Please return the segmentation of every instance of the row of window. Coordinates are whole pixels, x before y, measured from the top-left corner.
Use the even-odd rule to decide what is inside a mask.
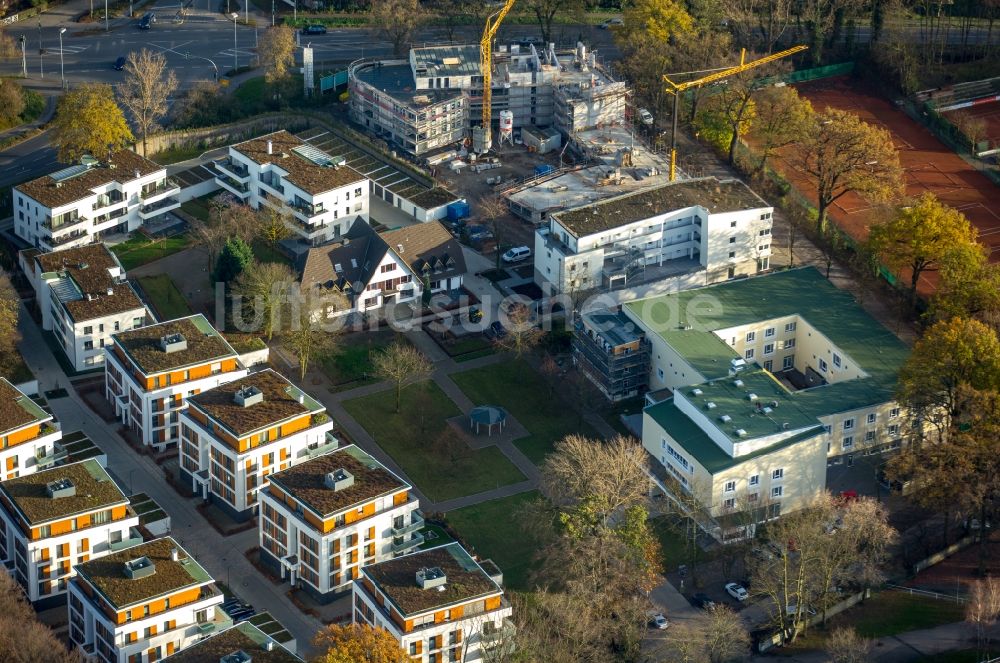
[[[776,327],[769,327],[764,330],[764,338],[770,338],[775,336],[776,332]],[[793,321],[785,324],[785,332],[790,333],[796,331],[797,323]],[[755,342],[756,338],[756,331],[748,331],[745,337],[747,343]]]
[[[784,477],[784,468],[771,469],[771,481],[781,481]],[[727,493],[736,492],[737,480],[727,480],[724,485],[723,492]],[[748,485],[751,487],[758,486],[760,482],[760,474],[753,474],[748,479]]]

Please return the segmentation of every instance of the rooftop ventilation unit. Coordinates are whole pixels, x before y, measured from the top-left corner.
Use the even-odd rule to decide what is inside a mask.
[[[166,335],[160,338],[160,346],[163,351],[168,354],[183,351],[187,349],[187,342],[184,336],[178,332],[174,334]]]
[[[73,482],[68,478],[63,478],[46,484],[46,492],[49,498],[55,499],[68,497],[72,497],[76,495],[76,488]]]
[[[705,406],[707,410],[711,410],[716,408],[716,404],[713,402],[707,402]]]
[[[756,401],[758,397],[755,393],[749,393],[747,396],[748,400],[752,401]]]
[[[736,429],[735,433],[737,437],[745,437],[747,434],[746,430],[742,429]]]
[[[354,475],[345,469],[340,468],[325,475],[324,480],[324,485],[328,488],[334,491],[344,490],[354,485]]]
[[[177,548],[176,547],[171,549],[171,560],[175,562],[179,561],[179,552]]]
[[[692,390],[691,394],[694,396],[701,396],[704,392],[700,389],[697,388]]]
[[[724,423],[727,423],[731,421],[731,417],[728,415],[724,415],[719,416],[719,420]]]
[[[253,660],[249,654],[242,650],[238,650],[219,658],[219,663],[249,663]]]
[[[155,565],[148,557],[144,556],[137,559],[131,560],[124,564],[124,572],[126,577],[133,580],[152,576],[155,572]]]
[[[772,402],[771,400],[770,407],[773,408],[777,408],[779,404],[778,401],[774,400]]]
[[[731,370],[735,372],[739,372],[745,369],[747,365],[746,361],[741,358],[733,358],[730,363],[731,363]]]
[[[738,379],[733,382],[734,387],[738,388],[742,388],[744,386],[744,382],[742,380]]]
[[[438,567],[432,567],[430,568],[421,568],[416,573],[416,581],[418,586],[423,589],[429,589],[437,587],[443,587],[447,581],[446,575],[442,569]]]
[[[773,411],[772,408],[765,406],[762,410],[762,412],[766,415],[770,414]]]
[[[248,385],[239,388],[234,395],[234,399],[236,404],[244,408],[263,402],[264,398],[263,392],[259,389],[253,386]]]

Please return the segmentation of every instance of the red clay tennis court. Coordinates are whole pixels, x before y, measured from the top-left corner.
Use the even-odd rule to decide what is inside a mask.
[[[1000,189],[958,156],[926,129],[911,119],[887,100],[853,87],[848,77],[835,77],[796,85],[799,92],[811,101],[817,111],[830,107],[854,112],[867,122],[890,130],[904,170],[907,196],[918,196],[930,190],[943,202],[963,212],[979,230],[981,241],[990,249],[992,261],[1000,261]],[[840,198],[830,209],[830,216],[838,226],[857,239],[866,238],[873,214],[873,206],[857,195],[850,193]],[[815,196],[806,177],[796,172],[790,163],[779,156],[777,166],[797,188],[815,202]],[[921,292],[929,292],[933,287],[934,273],[921,282]]]
[[[981,103],[968,107],[947,112],[945,118],[952,115],[963,114],[969,116],[981,118],[987,123],[987,139],[991,147],[995,146],[1000,147],[1000,101],[989,101],[991,102]]]

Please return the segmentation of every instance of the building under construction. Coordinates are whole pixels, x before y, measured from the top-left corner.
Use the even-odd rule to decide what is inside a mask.
[[[356,62],[350,69],[350,107],[352,120],[394,147],[415,156],[425,157],[469,138],[482,113],[483,88],[478,45],[450,45],[411,49],[408,60]],[[568,137],[578,131],[621,122],[625,115],[626,85],[612,80],[582,44],[572,51],[557,52],[553,44],[540,50],[533,45],[511,45],[499,47],[492,56],[492,108],[494,144],[512,140],[523,126],[553,127]]]

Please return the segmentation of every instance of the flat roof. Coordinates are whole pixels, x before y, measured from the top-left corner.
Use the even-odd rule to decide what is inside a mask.
[[[308,148],[310,152],[328,157],[322,161],[333,161],[331,157],[285,130],[279,131],[236,144],[231,148],[260,165],[270,164],[286,172],[285,180],[311,195],[318,195],[353,183],[365,181],[365,177],[355,170],[345,165],[325,165],[312,160],[295,151],[295,148]],[[267,152],[269,142],[271,146],[271,153]]]
[[[502,593],[502,589],[479,565],[460,544],[455,542],[438,547],[424,550],[366,566],[361,569],[395,606],[404,617],[445,607],[479,598],[484,598]],[[443,591],[436,588],[422,589],[416,579],[417,570],[440,568],[447,577]]]
[[[266,369],[188,397],[188,404],[202,411],[215,421],[237,436],[245,436],[255,431],[275,425],[288,419],[310,413],[320,413],[326,408],[272,369]],[[245,407],[236,402],[236,393],[250,387],[263,393],[263,400]]]
[[[0,482],[0,488],[23,515],[31,526],[80,514],[127,503],[127,498],[96,459],[92,458],[76,463],[64,465]],[[50,497],[47,491],[47,484],[65,479],[70,480],[75,488],[75,495],[66,497]]]
[[[204,663],[208,661],[215,663],[236,652],[241,651],[249,655],[254,663],[302,663],[302,659],[288,651],[278,642],[249,622],[245,621],[186,647],[182,650],[164,659],[173,663]],[[270,650],[265,644],[269,642],[274,643]]]
[[[462,89],[417,89],[412,69],[409,62],[397,62],[393,63],[376,63],[371,66],[358,66],[353,71],[355,77],[364,83],[386,94],[390,95],[395,99],[410,106],[414,110],[431,105],[455,99],[460,99],[462,95]],[[426,98],[430,103],[418,102],[415,98]]]
[[[270,481],[284,491],[324,518],[383,496],[412,488],[371,456],[354,445],[349,445],[269,476]],[[355,482],[350,487],[335,491],[326,486],[325,479],[328,474],[341,469],[351,472]]]
[[[41,423],[52,419],[52,415],[46,412],[28,396],[19,390],[4,377],[0,377],[0,435],[6,434],[11,431],[36,423]]]
[[[463,45],[445,45],[415,48],[411,49],[411,60],[416,68],[426,68],[426,77],[465,76],[477,76],[481,74],[480,67],[480,50],[478,45],[465,44]]]
[[[162,537],[112,554],[77,565],[75,569],[80,577],[88,582],[108,600],[115,609],[123,609],[134,604],[188,588],[211,583],[214,579],[171,537]],[[155,570],[150,576],[129,579],[125,572],[125,563],[144,557],[154,564]],[[178,551],[178,561],[172,561],[171,554],[174,549]]]
[[[192,365],[205,363],[217,359],[234,358],[238,355],[201,313],[192,316],[164,322],[114,334],[113,338],[144,374],[149,375],[177,369]],[[188,344],[185,350],[168,353],[163,350],[160,344],[161,338],[175,334],[181,334]]]
[[[740,180],[719,180],[713,177],[678,181],[607,199],[563,212],[556,212],[551,215],[577,238],[629,224],[662,214],[694,206],[701,206],[713,214],[769,207],[769,205]]]
[[[145,307],[130,284],[113,277],[111,272],[117,270],[120,275],[125,273],[116,257],[104,244],[92,244],[48,253],[34,254],[34,259],[40,269],[50,280],[50,287],[71,317],[76,323],[135,310],[145,311]]]
[[[96,194],[93,190],[116,181],[123,184],[159,171],[165,172],[165,167],[155,163],[129,150],[120,150],[112,155],[109,161],[101,162],[92,166],[76,166],[17,185],[15,188],[50,209],[68,205]]]
[[[760,456],[779,450],[824,433],[823,426],[816,425],[795,435],[757,450],[749,454],[733,457],[725,452],[691,419],[677,408],[672,397],[645,408],[644,412],[651,416],[679,445],[710,473],[714,474]]]
[[[624,345],[641,339],[644,335],[640,329],[620,311],[607,309],[582,313],[581,316],[584,328],[591,330],[614,346]]]
[[[672,347],[708,381],[729,376],[730,360],[737,357],[735,351],[714,333],[719,330],[798,315],[843,351],[865,372],[865,376],[792,392],[788,397],[810,416],[819,417],[892,401],[898,373],[910,352],[907,346],[859,306],[851,293],[838,289],[812,267],[804,267],[625,303],[623,309]]]

